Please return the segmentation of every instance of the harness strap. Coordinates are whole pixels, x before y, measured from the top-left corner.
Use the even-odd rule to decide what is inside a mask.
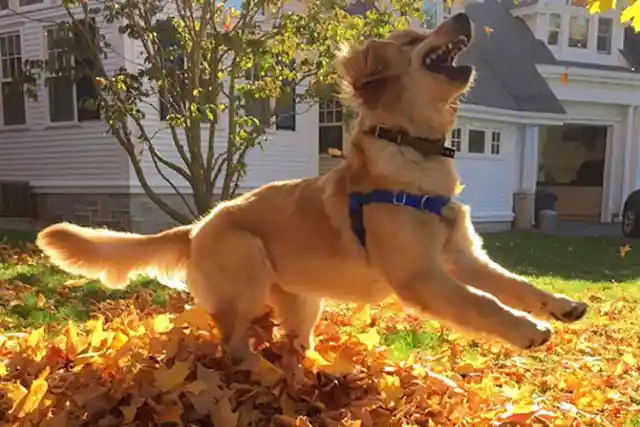
[[[418,195],[407,193],[403,191],[396,193],[386,190],[376,190],[366,193],[359,193],[355,192],[349,194],[349,211],[352,229],[362,246],[366,248],[366,233],[363,214],[365,205],[372,203],[392,204],[398,206],[405,206],[440,216],[444,207],[451,199],[447,197],[437,196]]]

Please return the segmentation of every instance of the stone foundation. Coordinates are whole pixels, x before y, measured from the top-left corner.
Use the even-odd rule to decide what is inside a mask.
[[[95,195],[79,194],[36,194],[38,213],[38,218],[34,220],[30,219],[23,219],[29,224],[10,224],[5,221],[0,221],[0,227],[9,228],[41,228],[49,224],[61,221],[68,221],[81,225],[97,227],[107,227],[114,230],[131,231],[144,234],[152,234],[179,225],[143,194],[99,194]],[[478,232],[484,233],[503,232],[512,228],[512,222],[477,222],[473,224]],[[162,195],[163,200],[176,209],[184,213],[189,212],[178,195]]]
[[[39,220],[49,223],[67,221],[86,226],[106,227],[116,230],[131,230],[130,206],[130,196],[125,194],[36,194],[36,198]]]
[[[130,215],[132,227],[132,231],[144,234],[152,234],[179,225],[177,222],[170,217],[143,194],[130,195]],[[173,208],[185,214],[189,214],[188,210],[179,195],[173,194],[171,195],[161,195],[162,199]],[[184,196],[189,202],[190,195]]]
[[[143,194],[93,194],[37,194],[36,199],[38,214],[37,222],[41,229],[43,225],[64,221],[68,221],[80,225],[98,227],[107,227],[114,230],[131,231],[146,234],[151,234],[179,225]],[[162,195],[163,200],[176,209],[187,214],[187,209],[178,195]]]

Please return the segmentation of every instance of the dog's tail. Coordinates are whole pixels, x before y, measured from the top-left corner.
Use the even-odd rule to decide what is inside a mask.
[[[68,223],[59,223],[48,227],[39,233],[36,244],[50,259],[54,264],[69,273],[97,279],[110,288],[125,288],[131,279],[141,274],[155,278],[165,285],[177,289],[186,290],[185,281],[186,266],[190,256],[191,226],[181,226],[153,235],[143,235],[82,227]]]

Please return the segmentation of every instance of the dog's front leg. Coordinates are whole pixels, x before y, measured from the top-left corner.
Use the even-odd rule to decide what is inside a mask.
[[[418,271],[401,279],[397,277],[391,284],[399,297],[408,304],[445,322],[453,324],[473,332],[485,333],[496,336],[521,348],[527,349],[539,346],[547,342],[551,336],[551,331],[548,325],[535,319],[528,314],[511,309],[503,304],[493,296],[460,283],[448,275],[433,262],[429,269]]]
[[[450,274],[460,281],[492,294],[509,306],[539,316],[547,316],[565,322],[577,321],[584,316],[587,310],[587,305],[582,302],[576,302],[562,294],[552,294],[536,287],[520,276],[510,272],[492,260],[482,248],[482,242],[470,222],[465,221],[464,227],[459,226],[456,230],[445,251],[449,266]]]

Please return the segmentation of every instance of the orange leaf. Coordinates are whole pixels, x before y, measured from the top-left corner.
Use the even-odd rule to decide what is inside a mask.
[[[631,246],[629,244],[625,244],[625,245],[620,247],[619,250],[619,254],[621,258],[624,258],[629,251],[631,250]]]
[[[485,25],[484,27],[484,31],[486,34],[490,34],[495,31],[494,30],[494,29],[490,27]]]

